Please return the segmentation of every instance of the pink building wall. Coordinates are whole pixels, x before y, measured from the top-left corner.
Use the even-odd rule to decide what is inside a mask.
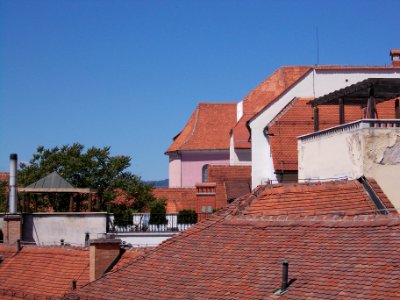
[[[170,155],[169,166],[169,187],[195,187],[196,183],[202,182],[202,170],[203,166],[208,164],[229,165],[230,158],[229,157],[229,150],[224,151],[218,151],[184,152],[180,152],[180,155],[174,154]]]

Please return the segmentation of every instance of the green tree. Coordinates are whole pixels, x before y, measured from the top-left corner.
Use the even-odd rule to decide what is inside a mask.
[[[152,203],[150,207],[150,217],[149,224],[158,225],[164,225],[168,223],[168,221],[166,217],[166,203],[165,199],[158,199],[158,200]]]
[[[5,213],[7,210],[7,195],[8,187],[7,189],[8,183],[7,181],[0,181],[0,212]]]
[[[93,188],[97,189],[97,196],[98,210],[105,210],[112,211],[118,207],[120,208],[125,206],[133,211],[143,211],[149,208],[149,205],[156,200],[152,193],[152,186],[141,182],[139,177],[126,170],[131,164],[131,158],[128,156],[110,156],[110,147],[97,148],[95,147],[88,148],[85,152],[85,147],[77,142],[71,145],[64,145],[60,147],[55,147],[47,149],[40,145],[28,164],[21,163],[18,176],[19,184],[25,186],[34,182],[55,171],[77,188]],[[51,206],[58,211],[66,211],[69,207],[69,195],[58,194],[56,195],[51,194],[49,195],[39,195],[36,201],[42,207]],[[134,200],[126,203],[112,203],[117,195],[116,190],[121,190],[125,192],[127,199]],[[74,195],[74,200],[76,204],[76,210],[78,210],[85,201],[85,195]],[[130,203],[129,207],[126,205]]]
[[[178,212],[177,219],[177,223],[180,224],[193,224],[197,223],[197,219],[198,219],[197,213],[193,210],[189,210],[185,209]]]

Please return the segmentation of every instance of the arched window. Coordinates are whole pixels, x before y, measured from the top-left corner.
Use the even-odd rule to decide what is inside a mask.
[[[206,164],[207,165],[203,165],[202,170],[202,181],[203,183],[208,181],[208,165]]]

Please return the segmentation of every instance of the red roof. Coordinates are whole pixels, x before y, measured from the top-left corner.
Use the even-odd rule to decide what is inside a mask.
[[[128,265],[131,261],[140,256],[143,255],[153,247],[134,247],[132,248],[126,249],[126,250],[123,255],[117,263],[113,268],[112,270],[114,271],[118,269],[122,268]]]
[[[295,217],[289,218],[280,216],[267,218],[244,215],[240,211],[256,200],[254,195],[239,199],[209,219],[196,225],[168,240],[146,254],[135,259],[130,264],[91,283],[67,299],[191,299],[275,299],[274,291],[280,288],[282,275],[281,266],[283,260],[289,260],[289,290],[278,299],[369,299],[376,298],[387,299],[400,298],[400,254],[400,218],[398,214],[384,215],[330,216]],[[358,207],[359,199],[348,198],[350,208]],[[322,185],[309,185],[311,193],[320,188]],[[340,191],[341,183],[329,183]],[[317,202],[319,197],[311,200]],[[291,192],[289,186],[286,191]]]
[[[250,134],[246,126],[247,122],[257,113],[266,106],[274,102],[275,99],[292,86],[310,71],[312,68],[305,66],[289,66],[285,67],[282,67],[275,72],[249,93],[243,100],[243,116],[233,129],[234,136],[235,148],[251,148],[250,140]]]
[[[0,181],[8,181],[9,179],[9,173],[7,172],[0,172]]]
[[[81,287],[89,282],[89,253],[88,249],[52,247],[35,247],[23,247],[21,251],[8,258],[0,266],[0,295],[13,295],[18,298],[28,297],[30,299],[44,299],[45,297],[56,296],[61,297],[67,292],[71,291],[73,278],[77,281],[77,287]],[[0,255],[4,249],[0,247]]]
[[[331,214],[336,213],[349,215],[372,214],[376,214],[377,210],[374,204],[363,187],[357,180],[352,181],[335,181],[323,183],[294,184],[280,185],[266,185],[264,189],[244,212],[243,214],[247,216],[253,216],[290,215],[312,215]],[[394,208],[376,182],[372,180],[374,189],[388,209],[394,212]]]
[[[400,49],[391,49],[390,51],[391,55],[400,55]]]
[[[183,150],[225,150],[229,149],[230,143],[230,131],[236,122],[236,103],[200,103],[190,118],[182,132],[176,137],[166,153]]]
[[[294,100],[290,103],[273,119],[269,125],[270,141],[272,156],[275,170],[294,171],[298,171],[297,137],[305,134],[314,132],[313,108],[306,103],[312,99],[303,99],[299,98]],[[320,105],[319,110],[320,130],[339,125],[339,110],[338,106],[325,105]],[[394,118],[394,100],[383,102],[377,105],[378,118]],[[363,118],[363,110],[357,106],[345,106],[345,121],[349,122],[361,119]]]

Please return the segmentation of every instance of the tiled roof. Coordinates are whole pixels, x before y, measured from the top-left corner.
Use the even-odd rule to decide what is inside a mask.
[[[269,127],[271,151],[275,170],[297,171],[298,166],[297,137],[314,131],[313,110],[311,106],[306,103],[312,99],[297,98],[287,105],[271,122]],[[320,105],[319,110],[320,130],[339,125],[339,110],[338,106],[324,105]],[[394,118],[394,100],[377,104],[378,118]],[[363,118],[363,110],[357,106],[345,106],[345,121],[350,122]]]
[[[400,49],[391,49],[390,52],[392,55],[400,55]]]
[[[7,172],[0,172],[0,181],[8,181],[9,179],[9,173]]]
[[[246,124],[255,114],[268,105],[274,102],[274,100],[304,76],[311,70],[311,67],[305,66],[288,66],[286,67],[282,67],[275,72],[249,93],[243,100],[243,116],[233,129],[235,148],[250,148],[251,146],[249,141],[250,137],[249,131],[247,129]]]
[[[126,249],[123,255],[117,263],[113,268],[112,271],[125,267],[128,264],[133,260],[138,257],[145,254],[148,251],[152,249],[152,247],[135,247]]]
[[[399,66],[352,66],[330,65],[321,65],[316,67],[306,66],[289,66],[281,67],[247,95],[244,99],[243,104],[243,116],[237,123],[233,129],[234,139],[234,147],[237,149],[251,149],[250,134],[247,128],[247,122],[252,119],[270,105],[281,95],[301,79],[313,69],[325,71],[348,70],[382,70],[399,69]]]
[[[154,196],[158,198],[163,198],[167,200],[167,213],[174,213],[184,209],[188,209],[195,210],[196,208],[196,188],[154,188],[153,191]]]
[[[398,214],[383,215],[309,216],[277,216],[263,217],[246,214],[248,207],[257,204],[256,195],[239,198],[208,220],[200,223],[164,242],[158,247],[144,255],[136,258],[124,267],[97,280],[65,299],[201,299],[382,299],[400,298],[400,218]],[[348,186],[358,189],[354,182],[304,185],[302,200],[305,204],[309,193],[316,195],[311,201],[317,202],[325,193],[319,189],[323,186],[329,186],[338,192],[340,198]],[[281,264],[284,259],[289,261],[289,290],[279,297],[273,294],[281,285]],[[347,190],[354,195],[346,199],[351,209],[359,207],[361,201],[357,194]],[[281,198],[286,192],[292,194],[294,187],[281,187]],[[264,195],[262,190],[258,190],[259,197]]]
[[[21,251],[6,259],[4,263],[0,264],[0,295],[13,295],[17,298],[38,299],[44,299],[47,297],[61,297],[67,292],[71,291],[73,278],[77,281],[77,287],[81,287],[89,282],[89,252],[87,249],[73,248],[49,247],[43,247],[25,246]],[[0,253],[3,249],[4,248],[0,248]]]
[[[246,216],[257,216],[296,215],[346,214],[347,215],[376,214],[377,210],[374,204],[362,186],[357,180],[352,181],[335,181],[323,183],[294,184],[280,185],[266,185],[261,193],[259,190],[257,197],[243,213]],[[395,210],[393,206],[375,181],[373,181],[373,188],[387,208],[392,211]]]
[[[229,149],[230,141],[230,131],[236,122],[236,103],[200,103],[190,118],[182,132],[176,137],[171,145],[166,152],[168,153],[180,150],[225,150]]]

